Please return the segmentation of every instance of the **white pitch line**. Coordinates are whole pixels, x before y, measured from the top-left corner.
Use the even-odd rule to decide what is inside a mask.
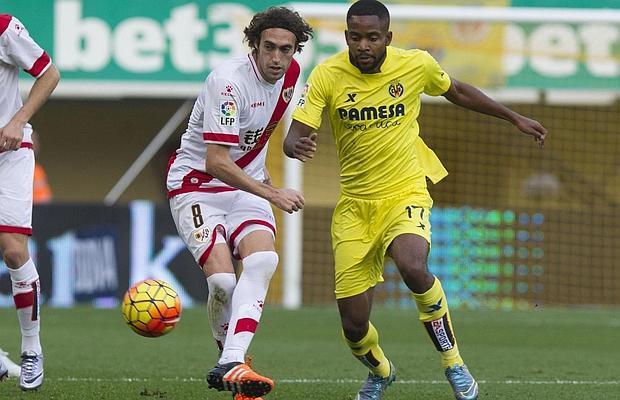
[[[506,380],[502,381],[478,380],[479,384],[530,385],[620,385],[620,381],[616,380],[608,381],[574,380],[569,380],[558,379],[554,380]],[[180,377],[156,379],[139,378],[135,377],[129,378],[99,378],[77,377],[59,377],[51,380],[62,382],[156,382],[160,381],[169,382],[197,382],[201,383],[205,382],[205,378],[187,377]],[[350,379],[324,379],[291,378],[287,379],[279,379],[277,383],[290,384],[340,384],[359,383],[363,382],[362,380]],[[413,385],[435,385],[437,384],[446,385],[446,380],[397,380],[394,384]]]

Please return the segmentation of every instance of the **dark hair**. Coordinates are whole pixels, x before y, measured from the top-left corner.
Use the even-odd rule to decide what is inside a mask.
[[[349,22],[352,16],[362,16],[373,15],[379,17],[380,20],[387,20],[387,25],[389,28],[390,20],[390,16],[389,12],[387,8],[384,4],[379,1],[375,0],[359,0],[352,4],[347,13],[346,20]]]
[[[248,26],[244,29],[245,39],[250,47],[256,48],[260,41],[261,35],[264,30],[272,28],[279,28],[287,30],[294,34],[296,38],[297,51],[301,52],[305,42],[309,40],[313,35],[313,30],[298,13],[285,7],[271,7],[263,12],[257,14],[253,17]]]

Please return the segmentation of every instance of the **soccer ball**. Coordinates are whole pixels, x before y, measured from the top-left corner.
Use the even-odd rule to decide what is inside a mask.
[[[169,333],[176,325],[180,319],[182,308],[180,298],[176,291],[165,281],[154,279],[146,279],[130,287],[124,295],[122,306],[122,313],[127,324],[132,330],[140,335],[147,337],[158,337]]]

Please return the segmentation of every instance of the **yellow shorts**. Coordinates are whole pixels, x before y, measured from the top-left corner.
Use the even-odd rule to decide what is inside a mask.
[[[362,293],[384,280],[382,276],[386,251],[394,239],[401,234],[411,233],[424,237],[430,244],[431,228],[429,219],[432,200],[427,190],[400,195],[383,199],[370,200],[341,196],[335,208],[331,226],[333,251],[335,262],[335,293],[337,299],[349,297]]]

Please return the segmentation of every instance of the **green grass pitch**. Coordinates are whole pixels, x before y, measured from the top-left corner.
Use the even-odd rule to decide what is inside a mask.
[[[62,310],[43,308],[42,338],[46,359],[44,384],[37,392],[21,393],[14,378],[0,383],[0,399],[142,399],[231,399],[230,394],[208,390],[204,377],[217,359],[204,308],[186,309],[178,326],[169,336],[153,339],[140,337],[125,326],[119,310],[100,310],[81,307]],[[530,311],[453,311],[453,320],[462,355],[480,384],[480,399],[620,399],[620,313],[616,310],[550,310],[538,309]],[[250,349],[256,370],[275,379],[277,387],[264,400],[351,400],[368,372],[350,354],[340,338],[338,318],[335,306],[288,311],[275,307],[267,307],[258,332]],[[373,312],[373,321],[380,332],[382,347],[398,368],[398,378],[385,394],[384,400],[454,399],[440,367],[439,358],[412,310],[387,309],[378,307]],[[15,310],[0,309],[0,347],[10,352],[14,361],[19,351],[19,335]]]

